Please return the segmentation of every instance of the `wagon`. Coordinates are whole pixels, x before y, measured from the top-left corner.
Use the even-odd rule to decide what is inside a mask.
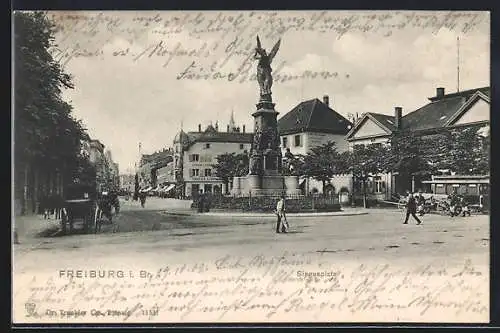
[[[95,201],[88,198],[82,199],[73,199],[65,201],[65,214],[63,214],[62,222],[62,232],[65,233],[67,232],[67,228],[69,225],[69,232],[73,234],[74,230],[75,222],[81,222],[83,225],[83,229],[85,233],[96,232],[98,228],[97,227],[97,206]]]

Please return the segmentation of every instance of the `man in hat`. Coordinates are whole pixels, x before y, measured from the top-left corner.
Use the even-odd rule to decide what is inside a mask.
[[[285,202],[285,197],[283,194],[278,201],[277,204],[276,208],[277,222],[276,229],[276,233],[280,233],[280,231],[284,233],[288,233],[288,224],[285,211],[286,211]]]
[[[417,222],[417,226],[421,224],[421,220],[417,217],[416,212],[417,206],[416,199],[413,194],[413,193],[410,192],[408,197],[408,201],[406,207],[406,216],[405,220],[403,224],[408,224],[408,220],[410,215],[414,217],[414,218]]]

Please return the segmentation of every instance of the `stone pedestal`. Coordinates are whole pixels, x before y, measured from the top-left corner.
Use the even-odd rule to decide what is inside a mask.
[[[296,194],[301,192],[298,189],[298,178],[287,179],[281,174],[282,160],[277,122],[277,115],[279,114],[274,108],[270,95],[262,97],[256,106],[258,110],[251,115],[254,117],[254,138],[250,156],[249,175],[240,181],[240,189],[234,188],[233,193],[239,195],[249,195],[253,196],[268,195]]]

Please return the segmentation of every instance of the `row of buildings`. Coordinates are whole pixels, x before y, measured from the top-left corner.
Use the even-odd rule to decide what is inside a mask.
[[[88,141],[83,143],[83,152],[94,166],[96,170],[96,178],[97,190],[99,191],[111,188],[120,188],[120,181],[119,164],[113,161],[111,150],[105,150],[105,145],[96,139],[91,139]]]
[[[305,154],[314,148],[330,141],[335,142],[339,152],[351,149],[356,145],[363,145],[375,143],[387,144],[392,134],[399,130],[408,130],[424,135],[431,135],[445,129],[480,125],[489,131],[490,87],[485,87],[446,94],[444,88],[436,88],[436,95],[431,97],[419,108],[405,113],[401,107],[395,107],[392,115],[370,112],[365,113],[352,122],[336,111],[330,103],[330,97],[325,95],[321,100],[317,98],[301,102],[278,120],[283,157],[288,149],[293,154]],[[224,153],[249,153],[253,137],[251,132],[247,132],[245,126],[237,127],[232,114],[226,129],[220,129],[218,122],[203,129],[200,124],[197,131],[186,132],[182,130],[174,136],[173,149],[164,150],[151,155],[143,155],[141,160],[140,175],[142,186],[155,187],[176,184],[179,193],[183,196],[190,197],[201,190],[214,193],[227,193],[230,189],[226,189],[224,183],[215,175],[213,166],[217,161],[217,156]],[[409,189],[408,184],[398,181],[397,174],[386,173],[370,176],[366,183],[368,194],[374,198],[383,200],[390,199],[393,193],[399,193]],[[326,189],[336,193],[341,189],[352,192],[356,185],[352,175],[335,175]],[[322,191],[321,183],[312,179],[300,179],[300,188],[304,194]],[[441,179],[441,184],[433,184],[437,193],[437,187],[446,189],[446,179]],[[488,181],[481,181],[486,188]]]
[[[65,187],[75,181],[75,179],[64,179],[63,171],[52,168],[49,170],[42,165],[30,165],[22,170],[15,168],[14,197],[14,212],[16,216],[21,215],[29,215],[39,212],[39,208],[41,203],[44,198],[54,196],[65,197]],[[119,187],[119,165],[113,161],[110,149],[105,151],[105,146],[98,140],[88,138],[81,142],[82,146],[82,154],[87,157],[96,170],[96,182],[98,191],[110,187]]]

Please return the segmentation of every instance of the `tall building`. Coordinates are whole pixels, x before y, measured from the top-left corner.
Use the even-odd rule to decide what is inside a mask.
[[[215,171],[213,166],[217,163],[217,156],[227,153],[233,153],[237,154],[242,153],[248,154],[250,152],[253,135],[252,133],[247,133],[244,124],[241,128],[235,126],[233,113],[225,131],[220,131],[217,121],[214,127],[211,123],[203,131],[200,123],[198,130],[186,133],[182,130],[174,137],[174,170],[176,177],[177,183],[182,189],[182,195],[188,197],[192,197],[199,193],[199,191],[215,193],[227,193],[229,190],[220,178],[215,175]]]
[[[89,157],[90,161],[96,169],[96,174],[97,190],[100,191],[106,186],[108,174],[108,165],[106,157],[104,151],[105,145],[98,140],[94,139],[89,141]]]
[[[143,154],[140,161],[138,170],[140,186],[143,188],[148,187],[155,187],[161,184],[158,181],[158,170],[159,170],[165,167],[174,160],[173,154],[173,150],[170,148],[165,148],[159,151],[149,154]]]

